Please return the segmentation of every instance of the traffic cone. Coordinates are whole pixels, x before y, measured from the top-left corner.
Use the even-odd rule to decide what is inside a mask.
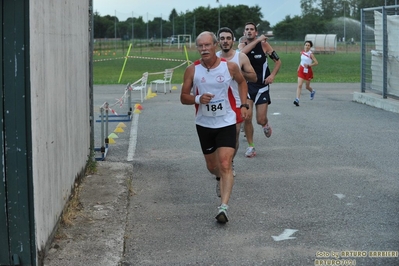
[[[150,99],[150,98],[154,97],[150,86],[148,89],[148,91],[146,97],[146,99]]]
[[[124,128],[127,126],[123,123],[121,121],[117,126],[117,127]]]
[[[115,127],[117,128],[113,131],[116,133],[121,133],[125,131],[120,127]]]
[[[113,133],[111,133],[108,137],[109,139],[113,138],[111,139],[118,138],[117,134]]]

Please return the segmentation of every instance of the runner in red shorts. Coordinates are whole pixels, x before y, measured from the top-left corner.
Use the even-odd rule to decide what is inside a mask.
[[[296,99],[293,101],[294,105],[299,106],[299,99],[301,94],[303,82],[305,82],[306,88],[310,93],[310,100],[313,100],[315,93],[317,92],[310,87],[310,82],[313,78],[313,74],[312,67],[318,65],[318,62],[311,50],[312,45],[314,44],[310,41],[305,41],[304,45],[304,49],[301,53],[301,59],[300,64],[297,71],[298,75],[298,83],[296,95]]]

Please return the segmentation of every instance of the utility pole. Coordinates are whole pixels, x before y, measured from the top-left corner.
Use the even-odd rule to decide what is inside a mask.
[[[344,40],[346,43],[346,17],[345,10],[346,2],[344,2]]]
[[[219,3],[218,12],[218,31],[220,29],[221,25],[220,21],[221,23],[220,18],[220,5],[219,0],[216,0],[217,3]]]

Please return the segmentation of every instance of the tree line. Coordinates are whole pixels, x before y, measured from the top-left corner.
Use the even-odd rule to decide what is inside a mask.
[[[352,19],[360,22],[361,8],[374,7],[397,4],[397,0],[300,0],[301,14],[293,17],[287,15],[282,21],[278,22],[275,26],[271,27],[269,22],[263,16],[260,6],[234,5],[221,6],[217,8],[205,7],[198,7],[191,11],[178,13],[174,8],[166,20],[161,17],[156,17],[152,20],[145,22],[142,16],[129,18],[124,21],[119,21],[117,17],[108,15],[102,16],[97,12],[94,13],[94,38],[119,38],[128,40],[133,39],[164,39],[171,36],[181,34],[188,34],[195,38],[195,36],[204,30],[217,32],[220,23],[220,27],[227,26],[233,30],[237,37],[241,36],[246,22],[251,21],[259,25],[258,28],[259,33],[266,33],[273,30],[274,38],[279,40],[296,41],[303,40],[304,36],[309,33],[326,34],[337,34],[339,38],[343,36],[343,18]],[[355,32],[351,35],[361,35]]]

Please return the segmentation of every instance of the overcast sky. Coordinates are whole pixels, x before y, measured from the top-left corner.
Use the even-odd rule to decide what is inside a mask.
[[[137,17],[142,16],[144,21],[151,20],[155,17],[161,17],[165,20],[167,20],[173,8],[175,8],[178,14],[187,11],[192,11],[197,7],[202,6],[214,8],[218,7],[219,5],[226,6],[227,4],[235,6],[241,4],[245,4],[249,6],[255,6],[256,4],[261,7],[261,11],[263,14],[263,20],[269,21],[272,26],[281,21],[288,15],[293,16],[301,14],[300,4],[300,0],[244,0],[219,0],[219,3],[215,0],[196,1],[190,0],[93,0],[94,10],[100,13],[101,16],[110,15],[116,15],[118,19],[123,21],[132,16]]]

